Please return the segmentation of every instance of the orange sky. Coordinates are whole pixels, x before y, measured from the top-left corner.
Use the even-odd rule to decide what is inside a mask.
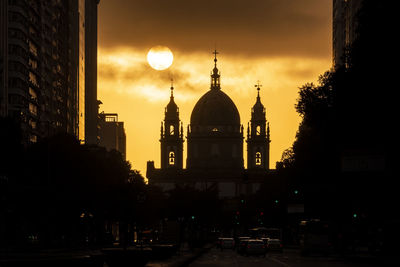
[[[298,94],[298,87],[307,82],[315,82],[320,74],[331,68],[331,0],[253,0],[243,1],[235,0],[205,1],[161,0],[101,0],[99,7],[99,24],[98,97],[103,103],[99,111],[118,113],[120,121],[124,121],[127,138],[127,158],[135,168],[145,174],[147,160],[155,160],[156,167],[160,167],[160,124],[164,116],[164,109],[169,100],[170,90],[170,79],[174,79],[174,89],[175,101],[180,109],[180,117],[185,127],[190,123],[191,112],[198,99],[210,89],[210,73],[213,67],[213,51],[215,46],[220,53],[218,57],[218,67],[221,73],[221,89],[230,96],[240,112],[241,122],[246,128],[257,93],[254,86],[259,79],[262,85],[260,95],[267,112],[267,119],[270,123],[271,135],[270,167],[275,169],[275,162],[280,160],[282,152],[292,145],[300,120],[294,108]],[[149,66],[146,60],[146,54],[150,48],[157,45],[167,45],[174,54],[174,62],[168,70],[156,71]]]

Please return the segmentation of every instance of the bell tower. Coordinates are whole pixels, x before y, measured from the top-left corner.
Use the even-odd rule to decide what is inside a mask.
[[[174,100],[173,92],[174,88],[171,83],[171,92],[170,101],[165,109],[165,118],[163,122],[161,122],[161,135],[160,139],[161,147],[161,169],[166,169],[170,168],[181,169],[183,168],[183,127],[182,123],[179,118],[179,109]]]
[[[261,85],[258,82],[255,86],[257,89],[257,97],[256,102],[252,109],[251,114],[251,120],[247,130],[247,169],[256,169],[269,170],[269,161],[270,139],[270,133],[269,124],[266,119],[266,113],[265,108],[261,102],[259,93]]]

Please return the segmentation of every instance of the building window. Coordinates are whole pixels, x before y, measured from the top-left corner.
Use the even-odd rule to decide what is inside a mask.
[[[37,136],[35,135],[30,135],[30,142],[35,143],[37,142]]]
[[[37,106],[33,105],[35,104],[29,103],[29,109],[30,113],[36,116],[37,114]]]
[[[37,51],[37,47],[36,46],[33,42],[29,41],[28,40],[29,50],[34,56],[37,56],[38,55]]]
[[[172,125],[170,125],[169,129],[169,133],[170,135],[174,135],[174,131],[175,127]]]
[[[29,120],[29,125],[30,125],[32,129],[36,129],[37,124],[36,123],[35,121],[31,120]]]
[[[29,29],[29,35],[32,36],[36,36],[36,32],[34,28],[30,26]]]
[[[260,152],[256,152],[255,157],[255,163],[258,167],[259,166],[262,164],[262,159],[261,154]]]
[[[173,152],[169,152],[169,165],[175,165],[175,153]]]
[[[257,136],[261,135],[261,127],[262,126],[258,125],[256,127],[256,135],[259,135]]]
[[[33,58],[29,58],[28,61],[29,66],[33,69],[36,70],[37,68],[37,61],[32,59]]]
[[[38,82],[36,75],[31,72],[29,72],[29,81],[34,85],[37,87],[39,87]]]
[[[29,86],[29,91],[30,99],[33,100],[37,100],[37,95],[34,89],[30,87]]]

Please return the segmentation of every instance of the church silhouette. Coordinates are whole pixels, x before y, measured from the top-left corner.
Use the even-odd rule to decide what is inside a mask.
[[[259,95],[260,85],[256,84],[257,94],[256,102],[252,108],[250,121],[247,128],[247,169],[244,168],[243,151],[244,130],[237,107],[228,95],[221,90],[220,81],[220,75],[217,65],[217,51],[214,51],[214,67],[211,73],[211,83],[210,90],[199,99],[192,111],[190,123],[187,127],[187,150],[186,169],[183,168],[183,148],[184,140],[183,125],[179,118],[179,109],[174,100],[172,85],[170,100],[165,109],[165,117],[161,125],[161,168],[155,168],[154,161],[148,161],[146,175],[150,184],[159,186],[165,191],[171,190],[176,186],[190,185],[199,190],[205,190],[213,188],[218,190],[220,198],[228,198],[252,194],[260,188],[260,184],[274,172],[269,167],[270,133],[269,124],[266,119],[266,112]]]

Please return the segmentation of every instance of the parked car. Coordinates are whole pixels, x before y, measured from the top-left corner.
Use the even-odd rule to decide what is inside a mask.
[[[278,239],[268,239],[267,244],[267,250],[270,251],[277,251],[282,252],[283,250],[283,246],[280,240]]]
[[[237,252],[240,254],[244,254],[246,250],[247,245],[247,241],[251,238],[247,237],[239,237],[237,245]]]
[[[238,249],[240,244],[240,242],[244,241],[245,240],[251,239],[250,237],[244,236],[238,236],[240,237],[236,237],[235,240],[236,249]]]
[[[233,238],[221,238],[220,241],[220,246],[221,250],[224,249],[234,249],[235,247],[235,242]]]
[[[239,244],[242,240],[246,240],[251,239],[251,237],[245,236],[240,236],[236,238],[236,245],[240,245]]]
[[[218,239],[217,237],[216,246],[217,248],[221,248],[221,245],[222,239],[220,236]]]
[[[245,255],[263,255],[265,256],[267,251],[264,242],[260,239],[248,239],[247,242],[245,250]]]

